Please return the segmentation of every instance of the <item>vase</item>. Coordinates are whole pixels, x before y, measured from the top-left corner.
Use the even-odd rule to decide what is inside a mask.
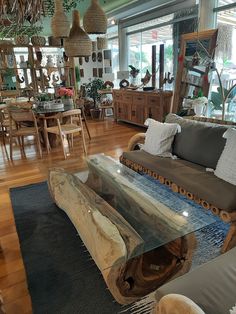
[[[24,55],[20,55],[20,64],[19,62],[20,68],[27,68],[27,64],[25,60],[24,59]]]
[[[60,47],[62,46],[62,40],[63,39],[59,38],[53,36],[49,36],[48,39],[49,46]]]
[[[17,37],[16,35],[15,41],[16,45],[22,45],[20,46],[29,45],[29,39],[28,35],[18,35]]]
[[[46,41],[45,37],[41,36],[32,36],[31,38],[31,42],[33,46],[44,46],[46,45]]]
[[[94,119],[99,119],[100,118],[101,110],[102,109],[96,108],[94,109],[90,109],[91,118]]]
[[[193,108],[196,115],[197,116],[201,116],[203,115],[205,110],[204,110],[206,106],[205,104],[198,104],[193,106],[195,107]]]
[[[138,84],[138,80],[137,76],[131,76],[131,85],[133,86],[137,86]]]
[[[65,38],[69,36],[70,26],[69,20],[68,19],[65,13],[63,8],[63,4],[62,0],[55,0],[55,11],[53,16],[51,20],[51,27],[53,36],[59,38]]]
[[[73,107],[74,106],[73,99],[71,98],[63,98],[62,100],[63,104],[69,106]]]

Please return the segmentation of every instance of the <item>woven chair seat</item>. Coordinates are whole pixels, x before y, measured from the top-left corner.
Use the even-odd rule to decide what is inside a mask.
[[[30,135],[37,134],[37,131],[35,127],[22,127],[24,128],[20,128],[19,130],[16,129],[12,130],[12,136],[25,136]],[[40,131],[39,128],[38,131]]]
[[[61,125],[61,132],[66,135],[67,134],[76,133],[74,132],[79,132],[81,131],[81,127],[75,124],[63,124],[65,125]],[[58,126],[51,126],[53,127],[48,127],[46,128],[47,132],[59,135],[60,133]]]

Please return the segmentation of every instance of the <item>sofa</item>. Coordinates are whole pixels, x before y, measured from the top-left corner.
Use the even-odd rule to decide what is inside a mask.
[[[173,114],[168,114],[166,118],[165,122],[170,123],[178,123],[181,127],[181,132],[176,134],[172,146],[172,153],[178,158],[164,158],[152,155],[139,148],[141,143],[145,140],[145,133],[140,133],[131,138],[128,146],[128,150],[121,155],[120,162],[138,172],[144,172],[170,187],[175,192],[177,192],[200,204],[207,210],[211,210],[213,214],[217,215],[224,221],[230,223],[230,227],[222,248],[223,253],[236,245],[236,186],[221,179],[214,175],[213,171],[216,167],[219,158],[224,148],[226,141],[222,136],[231,125],[221,125],[214,123],[202,122],[183,118]]]
[[[229,314],[230,309],[236,304],[236,294],[235,290],[236,284],[236,248],[233,248],[228,252],[219,256],[211,261],[178,278],[163,285],[155,291],[155,297],[157,301],[157,305],[155,309],[155,314],[188,314],[200,314],[204,313],[209,314]]]

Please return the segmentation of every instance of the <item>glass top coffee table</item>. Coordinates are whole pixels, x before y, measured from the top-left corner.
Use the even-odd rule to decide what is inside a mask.
[[[132,302],[154,290],[167,281],[188,271],[191,265],[192,257],[196,243],[194,232],[215,222],[214,216],[210,214],[199,206],[179,195],[152,179],[137,173],[109,157],[101,154],[87,157],[88,171],[75,174],[70,174],[60,169],[51,170],[49,176],[49,187],[52,195],[57,205],[66,212],[101,272],[110,291],[118,302],[124,304]]]

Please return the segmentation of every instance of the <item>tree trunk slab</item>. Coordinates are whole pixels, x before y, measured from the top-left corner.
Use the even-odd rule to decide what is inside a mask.
[[[192,257],[195,246],[195,239],[194,235],[190,235],[182,237],[163,246],[142,254],[138,255],[144,246],[144,240],[135,230],[117,211],[114,207],[109,204],[88,186],[80,181],[77,177],[60,169],[52,169],[49,173],[48,185],[52,196],[56,204],[63,210],[64,210],[77,230],[81,238],[102,274],[107,285],[114,298],[121,304],[128,304],[153,291],[163,284],[167,281],[188,271],[191,265]]]

